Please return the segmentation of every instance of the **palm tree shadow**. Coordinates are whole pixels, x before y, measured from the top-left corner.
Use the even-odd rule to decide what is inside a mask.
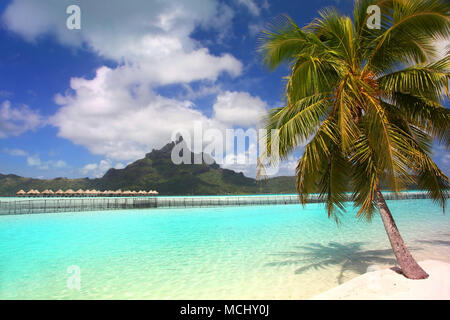
[[[442,246],[450,246],[450,241],[442,240],[417,240],[418,243],[424,244],[428,244]]]
[[[375,250],[364,250],[363,246],[365,242],[355,242],[344,244],[334,242],[330,242],[327,246],[319,243],[312,243],[300,246],[295,246],[295,251],[278,253],[273,255],[284,259],[266,264],[266,266],[278,266],[297,265],[300,267],[294,271],[296,275],[307,271],[313,269],[317,270],[326,268],[330,266],[339,266],[340,270],[337,279],[339,284],[343,283],[345,271],[352,271],[359,274],[367,272],[368,267],[375,264],[387,264],[391,265],[396,263],[393,253],[391,249]]]

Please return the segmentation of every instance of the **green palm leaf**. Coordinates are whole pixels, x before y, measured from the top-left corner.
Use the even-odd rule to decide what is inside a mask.
[[[450,146],[449,111],[442,104],[449,96],[450,54],[437,61],[436,39],[450,37],[450,2],[442,0],[356,0],[353,18],[340,15],[335,9],[326,9],[319,13],[319,17],[303,28],[298,27],[289,17],[284,16],[271,25],[262,35],[260,49],[264,62],[271,70],[283,63],[289,64],[290,74],[286,77],[285,106],[271,111],[267,117],[266,128],[277,132],[276,141],[267,135],[267,151],[274,144],[279,144],[279,154],[270,154],[273,161],[285,158],[302,143],[309,141],[296,169],[298,191],[302,204],[307,202],[309,193],[317,192],[326,204],[329,216],[337,220],[343,209],[347,191],[353,191],[353,202],[359,207],[358,216],[372,219],[377,192],[382,184],[396,193],[413,182],[429,192],[430,196],[444,207],[449,180],[431,159],[433,138]],[[367,27],[367,8],[374,3],[380,7],[382,15],[381,30],[372,30]]]

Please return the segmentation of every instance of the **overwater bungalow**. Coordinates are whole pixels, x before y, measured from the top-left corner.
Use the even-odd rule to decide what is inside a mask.
[[[40,194],[41,193],[37,190],[32,189],[30,190],[26,193],[28,196],[36,196]]]
[[[65,191],[64,194],[66,196],[73,196],[75,193],[75,191],[71,189],[69,189]]]
[[[26,192],[23,190],[21,190],[17,192],[16,195],[18,196],[22,196],[26,195]]]
[[[60,189],[56,191],[55,194],[55,195],[59,196],[63,196],[64,195],[64,191]]]

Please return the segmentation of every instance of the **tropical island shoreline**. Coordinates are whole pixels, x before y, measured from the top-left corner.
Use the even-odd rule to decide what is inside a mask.
[[[418,281],[408,279],[398,272],[396,267],[386,268],[366,273],[350,280],[334,288],[313,297],[312,300],[450,300],[450,279],[447,274],[450,274],[450,263],[437,260],[425,260],[418,263],[427,270],[430,278]]]

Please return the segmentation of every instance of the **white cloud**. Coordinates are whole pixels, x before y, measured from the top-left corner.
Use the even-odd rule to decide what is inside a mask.
[[[216,102],[213,107],[214,111],[214,118],[218,121],[231,125],[237,126],[248,127],[259,124],[263,117],[266,111],[267,105],[266,103],[258,97],[254,97],[246,92],[233,92],[227,91],[218,96]]]
[[[256,23],[250,23],[248,27],[249,29],[249,33],[251,36],[255,36],[261,33],[261,32],[264,28],[264,24],[263,22],[260,22]]]
[[[154,148],[158,149],[170,141],[171,136],[178,131],[187,131],[192,133],[195,124],[200,123],[204,130],[211,128],[216,128],[223,132],[227,128],[256,125],[265,111],[266,103],[259,98],[244,92],[225,92],[220,94],[214,106],[214,113],[212,117],[208,117],[200,111],[196,109],[192,102],[166,98],[143,86],[136,86],[130,89],[117,84],[109,79],[114,70],[105,67],[100,69],[92,80],[80,79],[72,79],[71,85],[74,95],[56,96],[56,102],[62,106],[49,122],[59,128],[59,136],[70,140],[77,144],[84,146],[94,154],[102,155],[112,160],[129,161],[138,159]]]
[[[232,152],[228,153],[225,158],[222,167],[228,169],[238,172],[242,172],[246,176],[256,178],[257,172],[257,164],[253,163],[249,160],[251,156],[250,153],[257,153],[257,148],[255,144],[251,144],[246,152],[236,153]],[[297,165],[298,159],[295,159],[294,156],[290,156],[287,160],[280,161],[277,168],[267,168],[270,170],[266,171],[268,177],[283,176],[291,176],[295,175],[295,169]]]
[[[58,169],[67,167],[67,163],[65,161],[61,160],[56,160],[42,161],[38,155],[34,155],[32,156],[27,156],[27,162],[28,166],[32,167],[36,167],[41,170],[47,170],[51,168]]]
[[[104,155],[108,158],[119,160],[132,160],[142,157],[145,153],[154,148],[159,148],[168,142],[174,131],[181,130],[191,131],[195,121],[201,122],[205,128],[210,127],[218,127],[222,125],[207,117],[200,111],[195,109],[191,102],[167,98],[157,94],[146,86],[138,85],[131,88],[122,85],[119,80],[115,78],[115,70],[104,67],[97,71],[95,78],[91,80],[79,78],[72,79],[71,87],[76,94],[67,96],[58,95],[55,102],[62,106],[55,115],[50,119],[50,123],[58,127],[59,131],[58,135],[86,147],[94,154]]]
[[[256,4],[254,0],[237,0],[239,4],[246,6],[249,11],[252,14],[256,16],[259,16],[260,14],[260,9],[258,5]]]
[[[221,85],[203,85],[198,88],[194,90],[189,84],[184,84],[183,87],[185,89],[186,93],[180,97],[179,96],[179,100],[180,98],[184,100],[194,100],[203,97],[208,96],[215,95],[219,94],[222,90],[220,86]]]
[[[98,163],[93,163],[85,165],[80,171],[83,175],[86,175],[90,177],[98,178],[102,177],[105,173],[105,172],[111,168],[120,169],[124,168],[124,165],[120,162],[113,164],[112,160],[108,159],[103,159],[105,160],[102,160]]]
[[[7,98],[11,98],[9,97],[13,96],[13,93],[9,91],[5,90],[0,90],[0,97]]]
[[[52,162],[54,166],[54,167],[59,168],[63,168],[67,166],[66,162],[62,160],[57,160],[56,162]]]
[[[224,73],[237,78],[242,72],[242,63],[228,53],[213,54],[190,36],[196,27],[208,26],[216,28],[219,38],[229,27],[234,14],[231,7],[212,0],[160,1],[136,0],[132,2],[99,0],[82,2],[81,6],[82,18],[81,31],[67,30],[65,22],[65,8],[73,1],[53,0],[44,0],[37,2],[22,0],[13,0],[2,17],[6,28],[35,43],[44,35],[53,35],[61,44],[77,48],[86,48],[105,58],[111,59],[118,64],[114,67],[99,66],[93,78],[71,78],[70,90],[55,96],[55,101],[60,107],[48,122],[58,128],[58,135],[86,148],[92,153],[106,157],[102,162],[88,164],[79,171],[85,174],[97,177],[103,175],[106,170],[119,164],[113,161],[130,161],[138,159],[154,148],[159,148],[168,142],[175,131],[192,131],[193,123],[200,122],[204,128],[217,128],[222,131],[227,127],[257,125],[267,106],[264,101],[245,92],[222,92],[218,79]],[[200,97],[218,94],[217,100],[213,108],[213,116],[207,116],[190,101]],[[176,83],[187,90],[184,97],[170,98],[157,93],[159,87]],[[55,166],[55,163],[41,162],[39,157],[29,157],[29,164],[38,167]],[[250,11],[259,14],[260,8],[252,1],[243,1]]]
[[[132,2],[103,0],[89,1],[81,3],[82,25],[81,30],[68,30],[65,23],[66,15],[62,14],[71,1],[47,0],[36,2],[24,0],[14,0],[4,13],[3,20],[8,28],[30,41],[37,41],[42,34],[53,34],[62,44],[78,47],[86,46],[101,56],[124,64],[118,70],[117,77],[123,77],[125,82],[131,83],[137,81],[159,85],[188,82],[207,79],[214,80],[223,72],[228,72],[232,77],[241,74],[242,64],[230,54],[214,55],[189,36],[197,26],[208,26],[223,29],[223,25],[229,24],[232,16],[228,7],[226,15],[221,14],[222,7],[214,0],[163,1],[136,0]]]
[[[189,83],[200,82],[203,89],[187,91],[188,99],[219,92],[216,80],[221,74],[226,73],[233,77],[241,75],[242,63],[228,53],[213,54],[190,36],[196,27],[207,26],[217,28],[218,34],[229,24],[233,14],[231,8],[212,0],[168,1],[157,1],[137,0],[132,2],[99,0],[83,2],[81,6],[82,18],[81,31],[67,30],[65,22],[66,16],[62,13],[71,1],[47,0],[38,3],[22,0],[14,0],[4,13],[3,20],[8,28],[30,41],[39,41],[40,35],[51,34],[62,44],[77,47],[86,47],[103,57],[111,59],[119,64],[115,67],[99,67],[93,79],[71,78],[71,93],[56,95],[55,100],[61,107],[49,122],[59,129],[58,136],[68,139],[77,144],[85,146],[94,154],[100,154],[112,159],[129,160],[137,159],[153,148],[158,148],[167,143],[174,130],[189,129],[194,121],[199,121],[208,126],[221,126],[195,108],[192,102],[182,99],[169,98],[156,93],[156,87],[177,83],[190,89]],[[207,81],[208,87],[202,84]]]
[[[9,136],[16,136],[21,134],[29,130],[33,130],[44,124],[43,119],[37,111],[31,110],[27,105],[22,105],[16,108],[12,107],[10,101],[4,101],[0,106],[0,138],[5,138]]]
[[[38,155],[30,155],[28,152],[21,149],[14,149],[4,148],[3,151],[5,153],[12,156],[26,157],[27,165],[31,167],[35,167],[41,170],[47,170],[51,168],[56,169],[67,168],[68,166],[66,162],[62,160],[54,160],[42,161]]]
[[[20,149],[14,149],[4,148],[3,151],[5,153],[12,156],[26,156],[29,154],[25,151]]]
[[[450,165],[450,154],[445,154],[441,159],[442,163],[446,166]]]
[[[443,59],[446,55],[450,53],[450,39],[440,39],[436,41],[435,45],[438,52],[437,57],[437,59]]]
[[[29,166],[33,166],[40,167],[42,163],[41,162],[40,158],[37,156],[31,156],[27,157],[27,163]]]

